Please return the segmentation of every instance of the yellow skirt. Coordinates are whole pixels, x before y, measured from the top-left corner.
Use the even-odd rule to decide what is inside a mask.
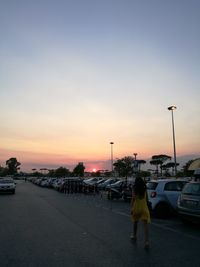
[[[136,197],[132,207],[131,210],[131,215],[133,222],[141,220],[143,221],[147,221],[147,223],[150,223],[150,215],[146,200],[146,197],[145,197],[141,199],[137,197]]]

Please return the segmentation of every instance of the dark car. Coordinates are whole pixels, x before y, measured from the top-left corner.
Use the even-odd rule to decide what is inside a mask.
[[[133,187],[134,183],[132,180],[132,182],[128,182],[124,187],[122,191],[122,197],[125,202],[130,202],[132,198],[133,191]]]
[[[114,178],[110,178],[105,181],[101,183],[97,186],[99,190],[106,190],[106,187],[110,184],[112,184],[118,181],[120,179]]]
[[[124,187],[125,189],[126,183],[127,182],[123,181],[120,180],[116,182],[107,186],[106,188],[107,192],[107,198],[111,200],[114,199],[118,199],[122,198],[122,194]]]
[[[82,192],[83,184],[82,180],[79,178],[67,178],[65,179],[64,179],[60,186],[58,191],[62,192],[63,193],[80,193]]]
[[[178,213],[179,215],[185,223],[186,222],[190,221],[193,222],[200,222],[200,181],[191,181],[185,185],[180,196],[179,197],[177,205],[178,207]]]
[[[83,181],[83,189],[84,193],[98,193],[98,186],[106,180],[103,178],[93,177],[88,179],[87,179]]]

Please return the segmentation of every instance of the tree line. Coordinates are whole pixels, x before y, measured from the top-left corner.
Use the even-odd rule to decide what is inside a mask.
[[[116,160],[113,164],[113,173],[107,170],[103,171],[104,176],[110,176],[114,174],[118,175],[118,176],[127,178],[139,173],[142,177],[147,177],[151,175],[151,171],[141,171],[142,167],[140,167],[146,163],[146,161],[138,158],[137,161],[134,157],[130,156],[126,156]],[[62,166],[56,169],[52,169],[42,168],[38,170],[33,168],[30,175],[35,176],[63,177],[69,177],[74,176],[79,177],[83,177],[85,172],[85,167],[83,162],[79,162],[74,168],[71,172],[68,168]],[[155,167],[154,174],[157,175],[171,176],[173,174],[175,163],[171,161],[171,157],[167,155],[163,154],[153,155],[149,163]],[[12,157],[6,161],[6,167],[0,167],[0,177],[10,175],[15,176],[24,174],[20,170],[21,163],[16,158]],[[183,170],[178,172],[176,176],[189,176],[193,174],[188,170],[189,166],[195,160],[190,160],[183,166]],[[103,173],[100,169],[95,172],[92,172],[92,176],[99,176]],[[176,163],[177,167],[180,163]]]
[[[61,177],[76,176],[83,177],[84,175],[85,166],[84,165],[82,162],[79,162],[75,167],[71,173],[68,168],[62,167],[60,167],[56,169],[52,169],[42,168],[41,169],[37,171],[37,169],[32,169],[33,173],[32,171],[31,175],[36,176],[43,176],[43,175],[51,177]],[[20,167],[21,163],[19,162],[18,162],[17,158],[12,157],[6,161],[6,167],[4,167],[0,166],[0,177],[9,176],[14,176],[23,175],[22,171],[21,173],[20,171]],[[47,173],[44,172],[48,171],[47,172]]]
[[[0,165],[0,176],[15,175],[17,175],[18,171],[19,173],[21,163],[17,161],[17,159],[13,157],[13,158],[8,159],[6,162],[6,167],[1,167]]]

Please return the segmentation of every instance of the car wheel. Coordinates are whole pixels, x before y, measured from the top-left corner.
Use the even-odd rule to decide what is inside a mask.
[[[169,204],[164,203],[160,203],[155,207],[155,211],[154,209],[156,217],[161,218],[168,218],[170,214],[170,209],[168,205]]]
[[[15,194],[15,190],[13,190],[12,193]]]

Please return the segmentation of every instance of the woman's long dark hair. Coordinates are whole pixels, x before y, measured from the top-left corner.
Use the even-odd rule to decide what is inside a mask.
[[[135,195],[137,195],[142,198],[142,196],[143,198],[146,191],[146,185],[144,181],[141,177],[137,177],[135,180],[135,182],[133,188]]]

